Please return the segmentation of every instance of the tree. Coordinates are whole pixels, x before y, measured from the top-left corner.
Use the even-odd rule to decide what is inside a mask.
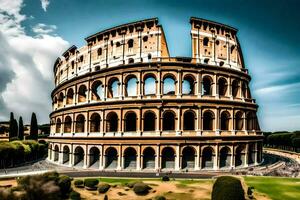
[[[30,134],[30,138],[36,140],[38,139],[38,126],[36,116],[36,115],[33,111],[31,118]]]
[[[9,140],[18,136],[18,124],[16,120],[14,119],[14,115],[12,111],[10,114],[9,129]]]
[[[19,122],[19,127],[18,138],[21,140],[25,139],[24,138],[24,127],[22,118],[20,115]]]

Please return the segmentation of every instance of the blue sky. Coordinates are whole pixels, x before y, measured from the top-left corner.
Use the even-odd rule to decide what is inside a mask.
[[[259,105],[259,117],[261,128],[266,131],[273,130],[300,130],[300,39],[299,35],[300,27],[300,14],[299,9],[300,1],[294,0],[267,0],[263,1],[253,0],[177,1],[130,1],[112,0],[108,1],[92,0],[85,1],[75,0],[14,0],[15,4],[10,0],[0,0],[0,13],[0,30],[2,34],[2,41],[0,33],[0,44],[6,44],[9,48],[18,43],[23,59],[20,63],[20,56],[15,49],[9,52],[15,59],[7,59],[7,51],[0,50],[0,58],[3,57],[2,66],[0,60],[0,107],[0,119],[8,118],[8,114],[12,109],[17,115],[21,115],[28,120],[31,111],[36,111],[41,122],[48,123],[48,115],[51,110],[50,92],[53,88],[52,65],[56,57],[71,44],[81,46],[85,44],[84,38],[98,31],[121,24],[152,17],[158,17],[160,22],[164,27],[171,56],[191,56],[190,29],[189,18],[193,16],[216,21],[230,25],[238,29],[238,35],[242,48],[246,65],[252,77],[251,88],[254,97]],[[30,68],[30,73],[36,73],[37,75],[27,79],[28,83],[19,88],[22,81],[20,73],[22,69],[26,72]],[[26,38],[29,44],[24,46],[21,40],[17,40],[12,35],[17,33],[17,37]],[[23,101],[13,98],[14,94],[21,91],[24,96]],[[18,59],[19,67],[14,68],[8,63],[15,63]],[[1,21],[9,25],[14,20],[13,27],[1,25]],[[35,94],[39,98],[34,101],[28,97]],[[24,60],[33,62],[21,67]],[[45,47],[39,46],[43,43],[50,46]],[[43,51],[43,56],[37,53]],[[28,48],[33,51],[28,53]]]

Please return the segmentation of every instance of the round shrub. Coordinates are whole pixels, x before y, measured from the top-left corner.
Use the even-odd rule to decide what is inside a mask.
[[[163,196],[157,196],[156,195],[155,200],[165,200],[167,199]]]
[[[239,179],[234,177],[228,176],[223,176],[218,178],[217,179],[213,185],[212,196],[212,200],[245,200],[244,193],[244,189],[243,191],[242,185]]]
[[[97,184],[98,186],[99,180],[97,179],[85,179],[84,182],[84,186],[88,189],[96,189]]]
[[[83,180],[79,179],[75,180],[74,183],[75,187],[80,188],[84,187],[84,183]]]
[[[133,190],[137,195],[144,195],[148,194],[148,193],[151,188],[146,184],[142,182],[139,182],[135,184],[134,183]]]
[[[58,185],[60,188],[61,194],[64,195],[68,195],[71,189],[71,178],[69,176],[63,175],[61,176],[59,176]]]
[[[162,181],[169,181],[170,180],[168,176],[163,176],[162,179]]]
[[[130,188],[133,188],[134,186],[137,182],[128,182],[130,183],[126,183],[125,185]]]
[[[98,192],[101,193],[105,193],[110,189],[110,185],[106,183],[101,183],[98,187]]]
[[[76,192],[77,191],[72,191],[71,193],[70,191],[69,198],[71,200],[81,200],[81,198],[80,193]]]

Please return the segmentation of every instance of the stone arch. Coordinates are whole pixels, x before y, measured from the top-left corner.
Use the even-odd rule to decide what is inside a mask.
[[[101,117],[100,116],[98,113],[93,113],[90,118],[90,132],[100,132]]]
[[[137,127],[137,117],[136,113],[132,111],[128,111],[125,115],[124,122],[125,120],[125,131],[136,131]]]
[[[184,148],[182,152],[182,169],[193,169],[195,168],[195,164],[196,152],[194,148],[190,146],[188,146]]]
[[[68,106],[69,105],[74,103],[74,91],[71,87],[70,89],[68,89],[66,98],[67,98],[66,102]]]
[[[175,155],[176,157],[174,149],[171,147],[166,147],[164,148],[163,149],[161,154],[162,160],[161,158],[162,162],[161,165],[162,169],[174,169],[175,167]]]
[[[86,102],[87,98],[87,89],[86,85],[83,84],[79,86],[78,93],[78,100],[79,104],[81,102]]]
[[[224,168],[229,168],[231,165],[231,151],[229,147],[227,146],[225,146],[221,148],[220,151],[220,162],[219,166],[221,169]]]
[[[232,95],[233,97],[237,97],[239,89],[239,82],[237,80],[233,80],[232,83]]]
[[[154,74],[148,74],[144,76],[144,95],[155,95],[156,93],[156,86],[157,88],[156,83],[156,78]]]
[[[106,149],[105,154],[105,168],[112,169],[113,169],[117,168],[118,160],[118,152],[115,147],[110,147]]]
[[[104,99],[104,86],[101,81],[97,80],[93,82],[92,85],[91,90],[92,88],[92,100],[96,100],[94,101]]]
[[[77,146],[74,151],[74,166],[83,167],[84,163],[84,158],[85,154],[83,148],[81,146]]]
[[[77,133],[81,133],[85,132],[85,119],[84,115],[80,114],[78,116],[77,114],[76,121],[76,127],[75,132]]]
[[[214,117],[215,119],[214,114],[212,111],[208,110],[204,112],[203,117],[203,130],[214,130],[214,120],[215,122]]]
[[[124,169],[136,169],[137,163],[137,153],[135,149],[131,147],[129,147],[125,149],[124,154]]]
[[[106,132],[117,132],[118,130],[118,116],[116,112],[111,112],[107,114],[106,119]]]
[[[176,85],[175,77],[171,74],[168,74],[164,76],[163,81],[163,94],[168,95],[175,95]]]
[[[248,148],[248,164],[252,164],[255,163],[255,152],[256,154],[255,147],[255,143],[249,143]]]
[[[152,111],[147,111],[144,113],[144,117],[143,121],[144,125],[143,128],[144,126],[144,131],[155,131],[156,119],[156,114]]]
[[[243,165],[247,164],[245,162],[245,156],[246,152],[245,151],[245,145],[239,145],[236,147],[235,154],[235,167],[245,166]]]
[[[90,159],[89,163],[89,167],[98,169],[99,167],[100,152],[99,148],[96,147],[92,147],[91,149],[90,147],[89,154]]]
[[[63,102],[64,96],[63,92],[60,92],[58,98],[58,107],[62,107],[63,106]]]
[[[257,119],[256,115],[253,111],[249,111],[247,114],[247,118],[246,116],[247,122],[247,130],[252,131],[252,130],[256,130],[258,126],[257,125]]]
[[[60,146],[56,145],[54,147],[54,161],[57,162],[58,162],[59,158],[59,147]]]
[[[62,123],[60,118],[57,118],[56,123],[56,131],[54,132],[59,133],[61,132],[61,125]]]
[[[238,130],[243,130],[244,125],[244,121],[243,116],[244,115],[242,111],[238,111],[235,115],[235,129]]]
[[[128,75],[130,76],[126,77],[125,82],[125,96],[129,97],[132,96],[137,96],[138,90],[138,79],[133,75]]]
[[[195,79],[193,75],[187,75],[185,76],[184,77],[182,83],[182,94],[190,95],[194,95],[195,93]]]
[[[183,119],[183,129],[186,130],[195,130],[195,122],[196,116],[194,112],[195,111],[189,110],[188,110],[184,112]]]
[[[155,151],[152,147],[148,147],[144,149],[143,154],[143,169],[154,169],[155,167]]]
[[[134,43],[133,39],[129,39],[127,42],[128,48],[133,48],[134,44]]]
[[[221,114],[221,118],[220,116],[221,120],[220,119],[221,128],[220,126],[221,130],[226,130],[228,131],[230,127],[230,123],[231,119],[230,121],[231,118],[230,113],[228,111],[223,111]]]
[[[63,148],[63,164],[69,164],[70,158],[70,147],[69,149],[68,145],[65,145]]]
[[[110,79],[108,83],[108,98],[112,98],[119,97],[120,83],[118,78],[114,77]]]
[[[226,96],[227,92],[227,84],[228,86],[227,81],[224,77],[220,77],[222,78],[219,78],[218,82],[219,94],[221,96]]]
[[[214,149],[212,147],[208,146],[204,148],[203,147],[202,154],[202,164],[201,168],[206,169],[213,169],[214,165]]]
[[[208,37],[204,37],[203,42],[203,46],[207,47],[208,45],[209,47],[209,38]]]
[[[213,79],[212,80],[211,76],[207,76],[209,75],[203,77],[202,86],[202,95],[212,96],[210,95],[212,95],[212,91]]]
[[[247,86],[246,82],[243,81],[242,84],[242,94],[243,98],[248,98],[247,95]]]
[[[71,131],[72,124],[72,120],[70,116],[66,116],[64,120],[64,133],[70,133]]]
[[[163,130],[166,131],[170,131],[175,130],[175,116],[176,116],[174,112],[170,110],[166,111],[163,114]]]

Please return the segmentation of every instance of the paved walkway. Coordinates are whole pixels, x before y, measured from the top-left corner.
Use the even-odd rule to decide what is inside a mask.
[[[299,165],[300,163],[300,154],[298,153],[282,150],[278,149],[268,148],[264,148],[264,152],[271,154],[277,155],[280,156],[289,158],[296,161]]]

